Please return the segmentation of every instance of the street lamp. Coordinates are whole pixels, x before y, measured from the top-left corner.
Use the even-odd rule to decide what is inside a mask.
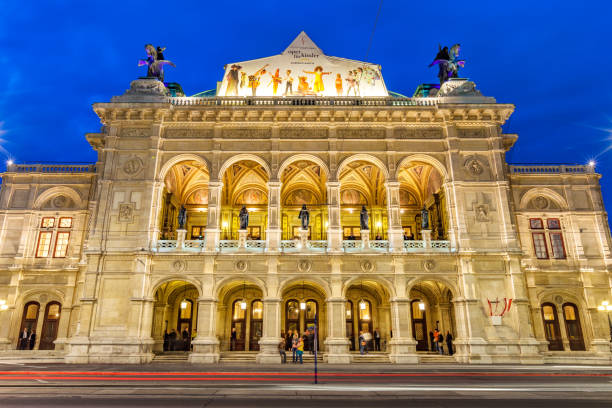
[[[612,342],[612,321],[610,318],[610,313],[612,310],[612,305],[607,301],[602,301],[602,303],[597,307],[598,311],[605,311],[607,314],[610,331],[610,342]]]

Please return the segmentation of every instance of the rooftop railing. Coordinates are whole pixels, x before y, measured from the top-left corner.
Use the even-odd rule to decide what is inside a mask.
[[[172,97],[168,98],[168,102],[177,106],[436,106],[438,102],[438,98],[407,98],[385,97],[311,97],[304,97],[195,97]]]
[[[527,164],[523,165],[509,165],[510,174],[591,174],[595,173],[594,166],[586,165],[569,165],[559,164],[555,165],[535,164],[532,165]]]
[[[51,174],[58,173],[96,173],[96,168],[95,164],[11,164],[7,166],[7,172],[26,173],[47,173]]]

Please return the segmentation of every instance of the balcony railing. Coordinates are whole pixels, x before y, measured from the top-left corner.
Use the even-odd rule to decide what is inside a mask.
[[[96,168],[95,164],[13,164],[15,163],[7,165],[7,172],[26,173],[45,173],[49,174],[60,173],[96,173]]]
[[[281,98],[275,97],[172,97],[168,98],[168,102],[177,106],[289,106],[436,106],[438,102],[438,98],[409,98],[387,97],[327,97],[305,96],[303,97],[285,97]]]
[[[509,170],[511,174],[591,174],[595,173],[594,166],[588,165],[546,165],[538,164],[530,165],[526,164],[524,165],[509,165]]]

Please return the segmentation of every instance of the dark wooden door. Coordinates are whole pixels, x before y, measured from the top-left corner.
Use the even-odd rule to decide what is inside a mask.
[[[42,331],[39,346],[39,350],[54,350],[55,346],[54,342],[57,337],[59,322],[61,311],[61,305],[56,302],[52,302],[47,304],[45,312],[45,319],[43,323]]]
[[[243,304],[243,300],[236,300],[233,304],[232,327],[230,328],[235,329],[236,335],[236,339],[234,347],[233,346],[232,351],[245,351],[246,320],[246,305],[244,310],[241,305]],[[230,333],[230,344],[231,342],[231,331]]]
[[[550,303],[542,304],[542,314],[546,338],[549,343],[549,351],[560,351],[564,350],[560,330],[557,312],[555,305]]]
[[[565,303],[563,306],[563,311],[567,334],[569,342],[570,349],[574,351],[585,351],[585,346],[581,328],[579,314],[578,309],[575,304],[569,303]]]
[[[424,309],[421,305],[423,303],[419,300],[414,300],[411,302],[412,320],[412,325],[413,335],[417,342],[416,349],[418,351],[429,351],[428,342],[428,336],[426,318],[426,313]]]
[[[351,301],[347,301],[345,306],[346,312],[345,310],[346,316],[346,336],[350,343],[349,347],[351,351],[354,351],[356,342],[354,330],[353,309],[353,305]]]
[[[250,335],[249,344],[249,351],[259,351],[260,349],[259,341],[262,337],[263,325],[263,303],[259,300],[254,300],[251,305]]]
[[[36,330],[40,306],[38,302],[28,302],[24,307],[22,321],[18,337],[17,349],[29,349],[29,341],[22,338],[25,329],[29,335],[32,331]]]

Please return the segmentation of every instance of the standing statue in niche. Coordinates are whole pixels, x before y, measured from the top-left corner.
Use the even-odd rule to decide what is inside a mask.
[[[465,60],[458,58],[460,50],[460,44],[455,44],[449,50],[446,46],[442,48],[439,44],[439,50],[435,58],[429,66],[430,67],[437,64],[439,67],[439,71],[438,76],[440,81],[440,85],[452,78],[457,78],[459,68],[465,66]]]
[[[301,221],[301,229],[303,230],[307,230],[309,226],[309,220],[310,216],[306,206],[304,203],[302,206],[301,212],[300,210],[298,217]]]
[[[164,65],[169,65],[175,68],[175,64],[170,61],[164,59],[163,54],[165,48],[157,47],[157,50],[152,44],[145,44],[145,50],[148,56],[143,60],[139,60],[138,66],[148,65],[147,77],[153,77],[159,79],[162,83],[164,80],[164,73],[163,69]]]
[[[242,230],[246,230],[248,226],[249,219],[249,215],[248,211],[244,205],[239,212],[240,228]]]
[[[421,211],[421,219],[422,229],[427,230],[429,229],[429,212],[426,208],[425,205]]]
[[[362,208],[360,214],[360,226],[361,230],[369,230],[369,216],[365,206],[362,206]]]
[[[179,211],[178,218],[179,229],[184,229],[186,222],[187,219],[186,208],[182,205]]]

